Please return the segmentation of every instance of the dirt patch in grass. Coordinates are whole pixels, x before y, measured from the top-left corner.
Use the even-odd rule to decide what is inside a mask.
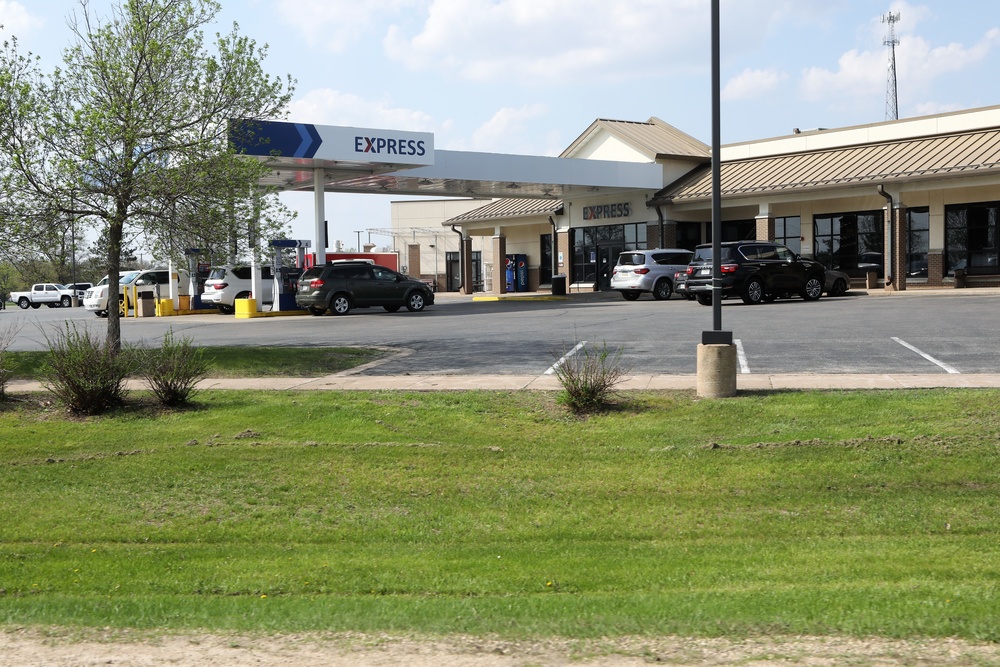
[[[354,667],[404,665],[415,667],[512,667],[585,665],[591,667],[634,667],[651,664],[682,666],[739,665],[751,667],[855,665],[878,665],[886,667],[923,664],[941,666],[1000,665],[1000,646],[949,639],[903,640],[808,637],[727,639],[643,638],[520,641],[472,637],[428,638],[356,634],[263,636],[212,634],[179,634],[157,635],[124,631],[106,632],[63,629],[8,629],[0,633],[0,652],[6,664],[28,667],[111,664],[123,667],[182,665],[189,667],[240,667],[251,664],[261,667],[293,665],[300,667]]]

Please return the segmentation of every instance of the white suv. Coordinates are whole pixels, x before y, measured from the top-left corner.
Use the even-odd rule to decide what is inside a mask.
[[[204,291],[201,296],[202,304],[215,304],[221,313],[230,314],[234,312],[236,299],[252,298],[252,275],[250,266],[220,266],[211,268],[209,275],[204,284]],[[273,303],[273,272],[270,266],[257,267],[261,272],[261,286],[262,296],[261,303]]]
[[[620,292],[626,300],[635,301],[643,292],[650,292],[657,301],[669,299],[674,290],[673,282],[675,273],[686,270],[693,255],[693,251],[682,249],[653,249],[651,250],[633,250],[621,252],[614,270],[610,284],[611,288]]]

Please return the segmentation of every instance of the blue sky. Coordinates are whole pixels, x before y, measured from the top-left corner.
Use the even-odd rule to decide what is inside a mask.
[[[643,121],[654,115],[705,142],[711,141],[710,48],[710,2],[705,0],[223,0],[218,30],[227,33],[235,20],[242,33],[270,46],[265,70],[298,79],[289,119],[302,122],[433,132],[436,148],[556,156],[597,118]],[[968,0],[885,1],[843,0],[722,0],[722,141],[727,143],[784,135],[796,128],[837,127],[885,121],[888,59],[884,14],[898,11],[896,59],[900,118],[1000,104],[1000,3]],[[81,6],[74,0],[0,0],[2,35],[17,35],[21,48],[40,55],[47,70],[56,65],[69,37],[67,17]],[[328,195],[326,207],[333,238],[355,246],[357,229],[389,227],[389,198],[372,195]],[[287,195],[286,202],[301,213],[293,228],[298,238],[311,238],[311,195]],[[92,11],[107,15],[108,0],[89,0]]]

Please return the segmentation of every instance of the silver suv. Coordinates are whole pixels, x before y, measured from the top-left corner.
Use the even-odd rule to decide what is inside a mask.
[[[619,291],[626,300],[636,301],[643,292],[650,292],[656,300],[668,300],[674,291],[674,273],[686,271],[693,255],[692,251],[681,249],[653,249],[651,250],[633,250],[621,252],[613,273],[610,285],[613,290]]]

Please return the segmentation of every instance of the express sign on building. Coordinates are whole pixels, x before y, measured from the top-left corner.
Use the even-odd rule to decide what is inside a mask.
[[[336,161],[394,163],[419,166],[434,165],[434,136],[430,133],[412,132],[267,121],[237,121],[230,124],[230,140],[236,151],[246,155],[288,157]]]
[[[631,206],[628,202],[605,205],[591,206],[587,206],[583,208],[583,217],[584,221],[628,217],[631,215]]]

